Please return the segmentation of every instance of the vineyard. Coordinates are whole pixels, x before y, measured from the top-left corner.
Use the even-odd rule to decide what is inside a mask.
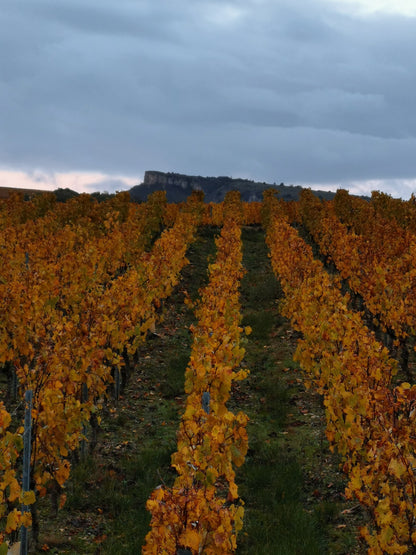
[[[414,553],[416,546],[416,388],[414,384],[416,315],[416,205],[374,192],[369,202],[339,190],[333,201],[321,201],[306,189],[298,202],[281,202],[272,190],[265,192],[263,202],[242,203],[237,192],[228,193],[221,204],[204,203],[202,192],[194,192],[185,203],[168,204],[164,192],[153,193],[144,204],[131,203],[128,192],[99,203],[87,194],[59,204],[51,193],[26,201],[18,194],[0,201],[0,298],[2,318],[0,324],[0,555],[16,548],[22,553],[267,554],[384,554]]]

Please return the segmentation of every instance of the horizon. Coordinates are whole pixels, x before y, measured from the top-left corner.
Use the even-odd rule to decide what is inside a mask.
[[[145,170],[165,174],[171,174],[189,177],[200,177],[203,179],[217,179],[221,177],[226,177],[229,179],[238,181],[239,180],[253,182],[253,184],[260,184],[265,183],[272,187],[282,185],[286,187],[300,187],[306,189],[310,189],[317,192],[326,192],[335,194],[339,189],[343,189],[352,195],[366,197],[370,198],[373,191],[379,191],[401,200],[407,200],[376,188],[372,189],[368,192],[353,192],[339,185],[330,186],[326,184],[312,186],[308,184],[302,184],[286,183],[279,181],[267,182],[240,176],[221,176],[209,175],[205,176],[197,174],[186,174],[179,172],[168,171],[164,172],[159,170]],[[11,186],[2,184],[1,179],[1,171],[0,173],[0,189],[14,189],[23,191],[54,192],[67,189],[78,194],[86,193],[89,194],[99,193],[104,194],[113,194],[130,191],[134,187],[144,185],[144,174],[142,181],[134,183],[131,187],[123,189],[110,191],[106,190],[91,190],[91,187],[86,190],[77,190],[74,188],[60,184],[52,188],[50,186],[47,188],[36,186],[36,182],[30,186]]]
[[[69,189],[78,193],[111,193],[127,191],[135,186],[143,184],[145,171],[157,171],[161,173],[171,173],[189,176],[212,177],[220,177],[220,175],[203,175],[199,173],[188,173],[171,170],[164,171],[160,170],[145,170],[141,179],[130,176],[120,175],[108,175],[98,172],[73,172],[49,174],[38,170],[28,174],[24,172],[7,172],[0,170],[0,187],[8,188],[41,190],[47,192],[51,192],[58,189]],[[391,183],[378,179],[343,183],[340,179],[339,183],[286,183],[278,178],[272,181],[266,181],[262,179],[244,175],[236,176],[226,175],[233,179],[244,179],[258,183],[266,182],[270,185],[284,183],[283,185],[307,188],[317,191],[334,192],[338,189],[344,189],[353,195],[370,197],[373,191],[381,191],[397,199],[409,200],[412,194],[416,194],[416,180],[404,180],[401,187],[406,193],[400,196],[394,179]]]

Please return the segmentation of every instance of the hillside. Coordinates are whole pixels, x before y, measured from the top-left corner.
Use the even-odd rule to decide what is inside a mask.
[[[27,198],[31,198],[35,195],[41,194],[46,192],[48,192],[43,190],[37,189],[17,188],[9,187],[0,187],[0,199],[5,199],[7,198],[14,193],[18,193],[22,194]]]
[[[355,535],[364,517],[358,505],[344,498],[345,479],[338,469],[339,458],[329,451],[324,431],[325,417],[320,397],[305,388],[301,371],[292,359],[296,344],[296,336],[289,324],[279,313],[277,300],[282,298],[281,287],[273,275],[262,229],[245,227],[243,231],[243,262],[246,272],[241,284],[242,324],[253,328],[245,346],[244,366],[250,368],[250,376],[234,385],[229,405],[234,412],[242,410],[249,415],[249,450],[244,464],[238,469],[237,481],[245,506],[244,528],[238,538],[237,555],[285,553],[289,555],[361,555],[365,552]],[[41,500],[41,546],[51,554],[124,555],[140,552],[149,528],[150,515],[146,508],[146,502],[154,488],[161,484],[172,484],[175,474],[170,465],[172,453],[176,450],[177,432],[185,404],[184,381],[191,348],[190,326],[196,325],[192,304],[184,304],[184,290],[195,304],[200,297],[200,289],[208,283],[207,266],[216,254],[215,240],[221,229],[209,226],[200,229],[197,240],[188,251],[189,265],[184,268],[181,282],[164,305],[164,319],[140,350],[136,365],[116,407],[104,406],[96,449],[83,462],[76,464],[66,488],[68,499],[64,507],[55,515],[47,498]]]
[[[261,201],[263,191],[270,188],[277,189],[279,197],[287,201],[298,200],[302,187],[298,186],[279,184],[279,185],[223,176],[214,177],[191,176],[170,172],[166,173],[157,171],[146,171],[143,183],[133,187],[129,192],[133,201],[145,201],[148,195],[157,190],[166,190],[168,202],[182,202],[190,195],[193,190],[202,190],[205,194],[205,202],[221,202],[228,191],[235,190],[240,191],[242,200],[250,202],[255,201]],[[333,198],[334,193],[323,191],[313,191],[318,197],[327,200]]]

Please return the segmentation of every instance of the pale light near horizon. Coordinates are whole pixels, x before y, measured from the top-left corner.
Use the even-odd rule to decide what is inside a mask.
[[[339,189],[346,189],[350,194],[369,197],[373,191],[381,191],[395,198],[400,198],[403,200],[409,200],[412,195],[416,195],[416,179],[403,179],[399,180],[389,179],[372,179],[368,180],[352,180],[347,182],[321,183],[297,183],[305,188],[309,187],[314,190],[319,190],[335,192]],[[397,191],[399,186],[401,193],[400,196]]]
[[[138,184],[140,179],[135,177],[114,175],[110,175],[99,172],[66,172],[49,173],[39,170],[29,173],[21,171],[0,170],[0,187],[8,187],[28,189],[38,189],[48,191],[52,191],[61,188],[63,189],[68,188],[79,193],[84,192],[92,193],[99,190],[102,183],[113,181],[119,182],[120,186],[117,190],[126,190]]]
[[[0,170],[0,187],[8,187],[28,189],[37,189],[51,191],[61,188],[68,188],[79,193],[89,193],[107,190],[112,193],[116,191],[100,187],[101,183],[113,180],[118,182],[123,186],[117,187],[118,191],[129,189],[141,182],[141,178],[122,176],[111,176],[97,172],[72,172],[48,174],[39,170],[29,174],[19,171],[12,171]],[[296,184],[313,189],[336,192],[337,189],[346,189],[352,194],[369,196],[373,190],[381,190],[394,197],[398,197],[397,192],[397,183],[393,180],[357,180],[357,181],[326,183],[298,183]],[[416,179],[408,179],[400,181],[400,186],[403,192],[401,196],[402,200],[408,200],[412,193],[416,193]]]

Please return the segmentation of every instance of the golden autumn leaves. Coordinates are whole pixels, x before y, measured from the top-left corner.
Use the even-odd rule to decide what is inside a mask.
[[[108,394],[114,368],[121,369],[124,364],[123,351],[133,354],[159,316],[157,309],[159,301],[169,295],[179,279],[180,271],[187,262],[185,255],[189,243],[193,240],[198,220],[199,200],[192,199],[184,206],[173,225],[162,232],[150,251],[146,251],[150,240],[160,229],[166,202],[165,195],[157,193],[141,206],[131,204],[127,194],[116,197],[107,205],[98,206],[83,196],[63,207],[54,207],[40,218],[26,213],[27,220],[12,224],[19,214],[16,206],[6,207],[0,215],[5,220],[0,239],[0,249],[7,249],[9,255],[0,271],[0,306],[3,316],[0,326],[0,363],[11,365],[16,373],[21,393],[29,389],[33,390],[31,483],[38,497],[45,495],[51,486],[61,493],[61,505],[66,500],[62,489],[70,473],[69,452],[78,448],[83,437],[83,428]],[[10,414],[1,406],[0,469],[0,519],[7,519],[5,529],[7,533],[24,523],[17,507],[10,511],[10,507],[20,502],[16,476],[21,450],[21,430],[9,434]]]
[[[0,404],[0,513],[0,519],[5,519],[4,529],[0,534],[0,547],[3,543],[6,535],[17,529],[21,526],[30,526],[31,522],[31,516],[29,512],[22,512],[15,507],[11,511],[7,513],[7,509],[8,505],[18,502],[27,506],[35,502],[35,497],[33,492],[22,492],[15,466],[16,462],[23,447],[23,443],[21,429],[14,433],[8,430],[11,422],[11,416],[6,410],[2,401]]]
[[[300,218],[319,246],[321,254],[333,261],[341,277],[347,280],[352,290],[363,298],[367,309],[371,312],[383,330],[393,333],[397,344],[405,342],[407,337],[416,335],[416,294],[414,285],[416,281],[416,267],[414,263],[416,256],[416,235],[410,229],[402,226],[406,222],[400,222],[394,218],[387,219],[377,212],[377,205],[351,196],[339,190],[333,203],[322,203],[306,191],[299,204]]]
[[[32,484],[37,496],[44,495],[52,482],[63,487],[70,473],[69,454],[80,445],[83,424],[98,411],[112,381],[111,370],[124,368],[123,350],[132,355],[159,318],[159,303],[171,292],[186,261],[185,253],[199,223],[223,225],[217,244],[217,258],[209,267],[209,285],[203,290],[196,310],[197,324],[192,328],[193,344],[186,375],[187,402],[178,432],[177,449],[171,459],[178,476],[172,487],[158,486],[146,504],[153,518],[143,553],[176,553],[179,548],[205,554],[233,553],[245,513],[235,480],[235,468],[243,464],[247,449],[247,417],[242,411],[235,414],[226,408],[233,382],[245,378],[248,371],[240,367],[244,353],[241,323],[238,288],[242,273],[240,223],[258,223],[262,213],[274,268],[285,289],[284,312],[302,333],[296,356],[307,373],[307,379],[324,397],[329,442],[342,454],[348,479],[347,495],[356,497],[369,510],[373,521],[361,531],[372,554],[403,553],[416,545],[416,438],[415,433],[416,387],[409,383],[391,384],[397,364],[363,324],[359,313],[352,311],[340,290],[340,278],[330,277],[287,221],[303,222],[352,288],[358,290],[383,326],[394,329],[397,338],[414,334],[415,233],[402,232],[394,221],[383,228],[377,218],[371,224],[369,208],[340,194],[331,207],[305,195],[301,202],[284,205],[266,193],[264,203],[241,203],[230,195],[226,203],[204,205],[198,197],[183,205],[167,205],[163,194],[158,194],[141,206],[131,205],[125,197],[116,197],[109,205],[97,206],[85,197],[62,206],[16,203],[0,210],[0,250],[8,255],[0,270],[0,363],[14,366],[22,389],[33,388],[35,392]],[[22,445],[22,430],[0,403],[0,517],[3,531],[0,542],[17,527],[30,524],[30,515],[19,510],[19,504],[30,505],[36,500],[34,492],[21,493],[18,474]],[[377,199],[385,212],[390,210],[386,199]],[[87,399],[80,394],[84,385],[89,390]],[[156,237],[153,248],[149,249],[150,240]],[[376,235],[369,234],[370,222]]]
[[[307,374],[308,381],[324,396],[327,424],[327,436],[332,446],[337,448],[343,458],[343,468],[349,479],[346,491],[348,496],[355,496],[370,512],[373,521],[361,531],[369,546],[368,554],[375,555],[405,553],[416,544],[416,450],[415,423],[416,387],[405,382],[395,387],[390,383],[397,370],[397,362],[391,359],[387,350],[362,323],[360,314],[351,310],[348,305],[349,297],[341,294],[339,278],[332,278],[323,268],[322,264],[313,257],[312,250],[289,224],[285,217],[275,211],[275,217],[270,219],[267,236],[274,271],[279,275],[286,297],[282,311],[291,319],[294,328],[302,332],[295,356]]]
[[[235,202],[233,207],[203,205],[201,195],[195,194],[185,203],[167,206],[165,193],[155,193],[143,205],[130,204],[127,194],[121,194],[100,206],[85,195],[59,206],[48,196],[48,203],[26,202],[17,198],[0,206],[0,248],[9,254],[0,272],[0,308],[5,316],[0,323],[0,363],[9,364],[17,374],[20,394],[31,387],[34,393],[32,416],[33,431],[31,484],[38,497],[46,494],[50,486],[60,493],[60,504],[65,502],[64,486],[70,472],[69,454],[80,446],[89,417],[97,414],[113,380],[111,371],[123,368],[125,353],[132,355],[160,316],[159,308],[162,299],[171,293],[187,260],[184,254],[202,218],[207,223],[213,215],[222,222],[228,211],[235,211],[247,222],[258,217],[260,204],[242,209],[241,203]],[[217,289],[229,292],[229,299],[218,298],[219,305],[210,314],[212,328],[206,336],[208,351],[213,337],[221,337],[222,348],[218,350],[217,359],[223,370],[211,379],[223,378],[217,394],[214,384],[205,383],[203,394],[211,393],[202,412],[192,414],[192,401],[187,412],[188,427],[182,431],[183,438],[178,442],[177,466],[185,455],[187,437],[192,435],[193,465],[199,464],[201,474],[197,478],[202,485],[193,501],[202,507],[199,497],[204,493],[208,518],[216,521],[214,545],[235,545],[235,531],[241,528],[243,508],[236,502],[238,496],[232,466],[242,464],[246,449],[245,417],[240,413],[235,416],[225,408],[232,380],[244,378],[246,372],[234,370],[245,351],[240,347],[236,290],[241,272],[241,244],[237,227],[230,225],[219,249],[227,261],[218,260],[218,266],[211,269]],[[28,505],[35,501],[34,491],[22,498],[17,473],[21,453],[21,428],[9,433],[10,415],[2,405],[1,413],[0,476],[0,514],[6,534],[29,522],[29,514],[21,515],[17,505],[24,502]],[[192,428],[203,424],[213,432],[210,445]],[[187,532],[189,545],[195,545],[198,531],[193,528]],[[216,322],[214,314],[224,314],[225,322]],[[160,233],[149,251],[150,240]],[[192,503],[190,499],[186,503],[187,511]]]
[[[231,197],[228,202],[221,234],[217,241],[217,256],[215,262],[209,266],[209,283],[202,291],[196,314],[199,323],[192,329],[193,342],[190,360],[186,373],[185,391],[188,395],[178,434],[177,450],[172,457],[172,464],[178,474],[172,489],[161,485],[153,492],[146,506],[152,515],[151,530],[147,536],[143,554],[175,554],[179,548],[187,548],[192,552],[216,555],[235,552],[237,534],[242,529],[243,504],[238,495],[234,467],[242,465],[248,446],[246,427],[248,418],[242,411],[235,414],[226,408],[233,381],[244,379],[249,371],[238,368],[244,354],[240,337],[244,330],[239,325],[241,320],[238,289],[242,273],[241,230],[238,218],[240,204]]]

